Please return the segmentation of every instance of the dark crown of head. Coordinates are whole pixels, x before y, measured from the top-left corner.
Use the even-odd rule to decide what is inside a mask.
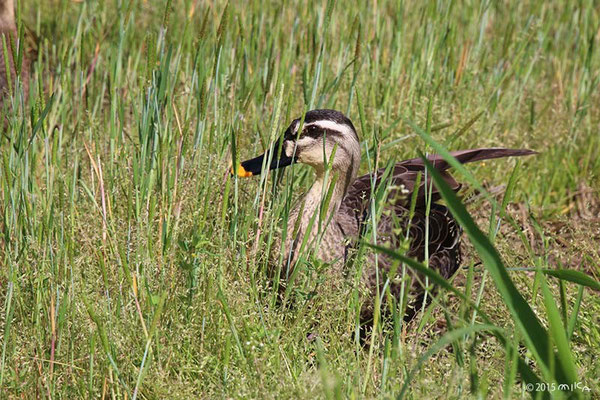
[[[318,109],[309,111],[305,115],[304,126],[320,121],[330,121],[341,125],[345,125],[351,128],[351,130],[355,136],[358,141],[358,136],[355,128],[351,121],[342,113],[336,110],[326,109]],[[302,119],[299,118],[293,122],[292,126],[297,122],[298,122]],[[292,133],[290,132],[286,132],[287,134]]]

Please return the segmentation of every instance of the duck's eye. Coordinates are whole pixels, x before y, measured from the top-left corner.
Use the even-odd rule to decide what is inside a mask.
[[[314,137],[318,135],[319,131],[319,129],[317,126],[311,125],[309,126],[307,126],[305,130],[304,128],[304,135],[311,136],[309,137]]]

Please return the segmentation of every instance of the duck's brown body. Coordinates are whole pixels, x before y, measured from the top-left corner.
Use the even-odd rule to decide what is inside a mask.
[[[445,206],[438,204],[439,194],[432,185],[430,211],[426,213],[425,183],[415,188],[417,177],[421,173],[421,182],[425,182],[425,168],[421,159],[411,159],[396,164],[386,183],[390,187],[384,203],[384,211],[375,219],[378,244],[386,243],[397,249],[407,237],[410,243],[406,255],[422,262],[427,258],[428,266],[445,278],[451,278],[461,264],[461,229]],[[300,245],[306,234],[307,249],[314,248],[317,259],[330,264],[329,272],[334,275],[351,272],[345,270],[346,262],[371,222],[372,193],[379,189],[385,169],[357,178],[346,192],[334,189],[329,213],[321,218],[322,226],[318,230],[319,208],[323,194],[323,185],[319,179],[292,211],[288,222],[287,241],[283,247],[284,272],[283,283],[290,276],[297,261]],[[378,285],[381,290],[387,280],[392,295],[399,299],[403,286],[400,280],[387,275],[393,262],[380,254],[376,260],[372,255],[363,267],[362,283],[371,293],[372,300]],[[464,150],[452,153],[462,164],[485,159],[532,154],[530,150],[517,150],[497,148]],[[405,320],[410,320],[422,304],[424,296],[424,279],[407,270],[413,281],[403,289],[412,297],[405,315]],[[429,158],[453,189],[458,191],[460,186],[447,171],[449,166],[441,157],[433,156]],[[413,219],[409,220],[409,206],[414,190],[419,190]],[[366,301],[360,318],[367,321],[372,315],[372,301]],[[314,213],[313,229],[307,234]]]
[[[387,191],[383,199],[383,211],[374,219],[378,244],[387,243],[395,249],[408,240],[407,255],[421,261],[427,260],[428,266],[446,278],[451,277],[459,267],[461,260],[460,240],[461,230],[446,207],[436,202],[440,197],[436,189],[426,177],[424,162],[420,159],[411,159],[397,163],[387,178],[384,169],[356,178],[360,160],[360,147],[354,125],[342,114],[333,110],[315,110],[306,113],[302,134],[298,134],[300,120],[295,120],[284,133],[281,157],[270,164],[271,169],[297,162],[311,165],[316,171],[316,180],[310,189],[293,208],[288,219],[285,239],[274,246],[276,269],[281,271],[281,280],[283,288],[293,275],[301,254],[311,251],[316,258],[329,264],[328,272],[335,277],[348,275],[347,262],[361,238],[372,224],[373,196],[382,187]],[[403,288],[412,300],[405,315],[406,320],[411,319],[422,303],[425,291],[422,277],[408,272],[412,278],[410,285],[389,274],[392,263],[387,257],[372,255],[362,267],[361,283],[371,294],[362,309],[361,318],[364,322],[371,317],[374,294],[386,285],[397,299]],[[466,163],[487,159],[534,154],[529,150],[494,148],[458,151],[451,154],[460,162]],[[448,172],[449,164],[440,156],[432,156],[428,158],[453,190],[458,191],[461,187]],[[241,163],[241,176],[249,176],[261,172],[265,155]],[[416,206],[413,218],[409,220],[409,204],[416,190]],[[430,210],[426,211],[426,187],[430,189]],[[364,240],[373,241],[370,235]]]

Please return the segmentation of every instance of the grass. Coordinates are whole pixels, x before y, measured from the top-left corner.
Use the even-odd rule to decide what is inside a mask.
[[[0,348],[0,397],[181,398],[249,397],[260,398],[364,397],[457,398],[596,397],[600,390],[598,359],[600,353],[599,302],[595,286],[600,279],[600,206],[599,9],[595,2],[409,2],[405,1],[296,3],[168,1],[60,1],[21,4],[21,18],[31,36],[38,38],[28,102],[23,101],[17,84],[0,141]],[[248,158],[262,152],[303,109],[338,108],[353,119],[363,143],[363,173],[424,151],[494,146],[534,148],[540,155],[519,162],[498,160],[458,169],[468,209],[460,219],[466,229],[464,266],[446,290],[441,290],[423,316],[406,327],[398,318],[380,320],[366,348],[355,340],[361,293],[352,278],[329,291],[321,263],[308,256],[294,288],[294,307],[280,308],[267,278],[268,252],[296,196],[310,185],[312,175],[308,167],[296,166],[281,177],[238,180],[228,176],[230,160]],[[591,391],[526,391],[527,370],[543,384],[559,383],[562,373]],[[475,194],[470,188],[506,185],[498,196]],[[521,296],[528,321],[506,299],[512,293]],[[539,337],[528,337],[528,322],[547,336],[547,350]],[[514,283],[508,290],[496,286],[499,277]],[[462,202],[445,198],[458,211]]]

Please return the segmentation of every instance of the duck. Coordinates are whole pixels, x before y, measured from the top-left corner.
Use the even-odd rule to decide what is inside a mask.
[[[361,160],[361,145],[357,131],[350,119],[338,110],[319,109],[306,112],[304,116],[293,120],[281,137],[270,146],[264,154],[239,163],[230,173],[239,177],[250,177],[296,164],[306,164],[314,169],[315,179],[309,190],[299,198],[291,210],[283,231],[273,246],[271,258],[272,269],[278,271],[277,280],[283,290],[292,283],[295,270],[307,252],[326,265],[329,274],[339,278],[349,275],[350,262],[362,239],[370,239],[365,237],[371,225],[374,195],[382,185],[387,185],[383,209],[377,217],[376,234],[378,244],[404,249],[405,255],[428,265],[446,279],[452,278],[462,263],[461,240],[462,230],[446,206],[439,202],[442,197],[426,176],[424,159],[414,158],[398,162],[391,168],[383,168],[358,177]],[[399,275],[400,271],[391,259],[382,254],[370,254],[364,261],[360,275],[360,286],[368,294],[361,308],[360,315],[361,324],[366,324],[373,319],[374,296],[384,288],[387,281],[390,292],[398,301],[406,290],[409,299],[403,308],[403,320],[408,322],[428,303],[426,279],[418,274],[407,270],[411,280],[407,283],[390,274]],[[512,156],[524,156],[537,153],[527,149],[489,148],[477,148],[450,152],[461,164]],[[456,193],[462,186],[449,174],[450,165],[439,155],[429,155],[428,159]],[[412,212],[410,203],[416,200]]]

